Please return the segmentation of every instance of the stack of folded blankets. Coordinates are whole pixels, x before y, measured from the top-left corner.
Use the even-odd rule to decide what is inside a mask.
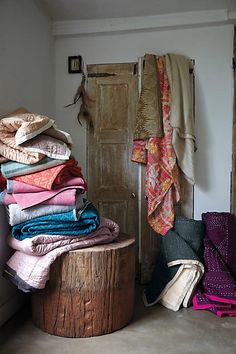
[[[49,276],[50,266],[55,259],[63,253],[71,250],[88,247],[99,244],[111,243],[119,235],[119,226],[111,220],[101,217],[92,203],[83,198],[83,193],[87,190],[87,186],[77,162],[71,155],[72,140],[69,134],[56,128],[54,121],[45,116],[33,114],[27,112],[0,119],[0,149],[1,175],[1,186],[3,186],[3,178],[6,178],[6,187],[0,195],[0,201],[6,205],[9,217],[9,222],[12,227],[7,243],[16,251],[7,262],[4,271],[4,276],[10,279],[20,290],[27,292],[44,288]]]

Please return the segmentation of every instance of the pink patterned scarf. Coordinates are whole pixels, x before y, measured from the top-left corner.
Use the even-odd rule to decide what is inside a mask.
[[[170,123],[170,106],[171,100],[170,89],[165,67],[165,61],[164,57],[157,57],[157,65],[159,74],[163,120],[164,137],[153,137],[146,140],[134,140],[132,155],[132,161],[146,164],[146,194],[148,198],[148,221],[151,227],[159,234],[164,235],[173,227],[174,219],[174,202],[178,202],[180,198],[180,189],[178,177],[178,169],[176,161],[176,156],[172,144],[172,129]]]

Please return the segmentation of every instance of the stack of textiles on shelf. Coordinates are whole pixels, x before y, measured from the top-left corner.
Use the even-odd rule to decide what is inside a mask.
[[[218,316],[236,316],[236,219],[232,214],[225,212],[208,212],[202,214],[202,218],[205,223],[206,229],[206,233],[204,241],[204,253],[205,273],[193,299],[193,308],[196,310],[207,310],[214,313]]]
[[[0,195],[1,202],[5,204],[9,215],[9,222],[12,227],[7,243],[16,251],[7,262],[4,271],[4,276],[8,278],[21,290],[25,292],[33,291],[44,288],[49,276],[50,266],[55,259],[63,253],[68,251],[112,242],[119,235],[119,228],[117,224],[108,219],[101,217],[92,203],[83,198],[83,193],[87,190],[87,186],[77,162],[71,155],[71,138],[69,134],[56,128],[53,120],[43,116],[25,112],[0,120],[0,151],[1,173],[1,189],[5,188]]]
[[[165,236],[161,240],[161,246],[159,255],[155,267],[150,284],[145,288],[143,296],[144,302],[146,306],[152,306],[158,302],[169,309],[177,312],[181,306],[186,307],[190,306],[195,289],[204,272],[203,259],[204,222],[181,217],[176,217],[173,229],[169,230]]]

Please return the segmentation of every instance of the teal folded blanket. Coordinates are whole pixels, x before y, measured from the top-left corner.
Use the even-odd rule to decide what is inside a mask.
[[[46,157],[34,164],[25,164],[13,161],[11,161],[1,164],[1,171],[2,175],[6,178],[13,178],[13,177],[25,175],[44,170],[53,167],[60,165],[66,162],[66,160],[53,159],[48,157]]]
[[[97,210],[91,202],[86,202],[83,209],[78,210],[74,211],[74,210],[68,212],[57,214],[52,214],[35,218],[21,223],[13,226],[12,231],[12,236],[17,239],[22,240],[26,238],[31,238],[37,235],[43,234],[54,235],[69,235],[73,236],[77,235],[84,235],[89,233],[95,230],[99,226],[100,222],[99,214]]]

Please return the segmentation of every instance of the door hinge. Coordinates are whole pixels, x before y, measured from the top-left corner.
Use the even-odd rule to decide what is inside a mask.
[[[88,72],[87,77],[91,78],[95,78],[98,77],[96,78],[105,77],[116,76],[116,74],[114,73],[89,73]]]

